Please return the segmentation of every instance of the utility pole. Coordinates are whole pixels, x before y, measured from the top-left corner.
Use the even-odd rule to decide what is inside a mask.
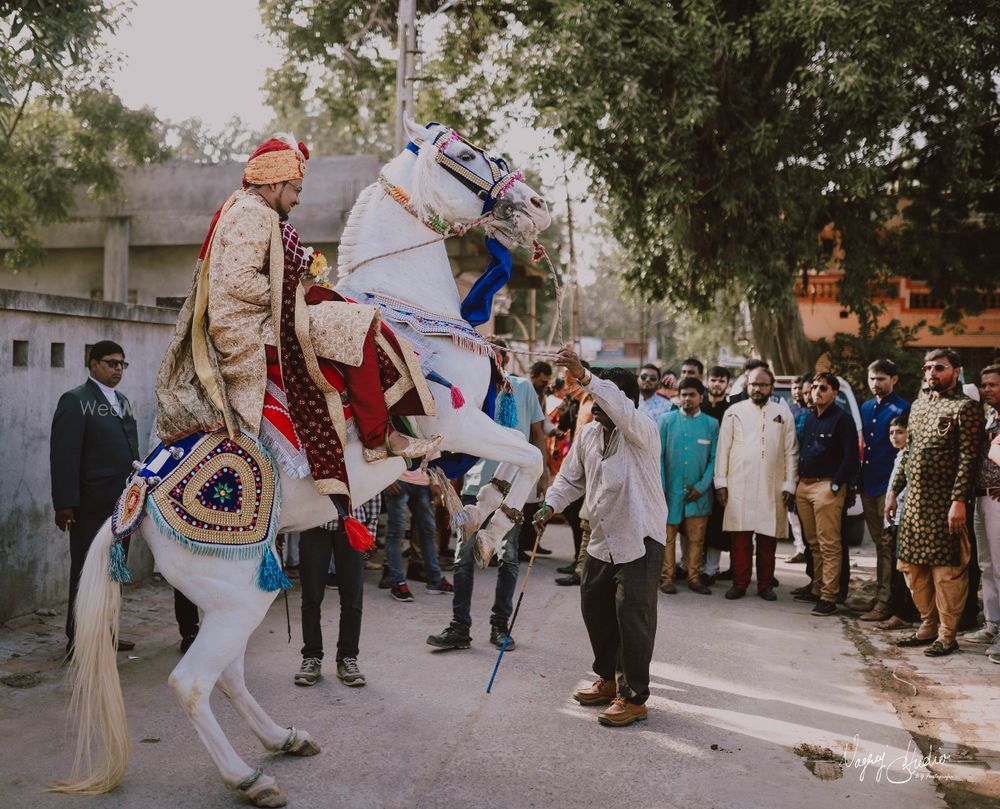
[[[578,271],[576,255],[572,202],[569,189],[568,178],[566,174],[564,164],[564,186],[566,199],[568,239],[569,245],[569,276],[571,295],[570,324],[570,341],[575,350],[579,350],[580,330],[580,298],[578,278]]]
[[[403,150],[408,140],[405,131],[404,122],[406,118],[414,116],[415,59],[417,54],[416,37],[416,0],[400,0],[398,15],[398,46],[399,54],[397,66],[395,132],[394,147],[396,155]]]

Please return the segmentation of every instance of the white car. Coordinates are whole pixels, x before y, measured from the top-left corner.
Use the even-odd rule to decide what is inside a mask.
[[[860,497],[857,497],[851,507],[846,510],[842,525],[842,531],[848,545],[852,547],[860,546],[863,540],[865,525]],[[859,457],[863,449],[860,406],[850,385],[844,378],[837,376],[840,386],[835,403],[851,415],[857,428],[859,451]],[[774,396],[791,403],[791,388],[796,376],[780,375],[775,377]],[[744,380],[742,375],[733,385],[730,394],[743,392]],[[792,521],[793,527],[797,527],[797,521]]]

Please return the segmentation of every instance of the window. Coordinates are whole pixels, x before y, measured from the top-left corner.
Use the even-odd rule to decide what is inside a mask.
[[[52,342],[50,348],[50,367],[55,368],[63,368],[65,364],[65,344],[61,342]]]
[[[14,367],[28,367],[28,357],[29,341],[25,340],[13,340],[13,361],[12,363]]]
[[[91,350],[93,346],[92,344],[85,344],[83,360],[84,369],[85,368],[89,369],[89,358]]]

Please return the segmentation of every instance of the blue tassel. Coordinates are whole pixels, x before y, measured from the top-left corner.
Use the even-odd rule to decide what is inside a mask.
[[[258,571],[257,584],[260,589],[266,592],[272,592],[291,587],[291,583],[279,564],[272,549],[268,547],[263,556]]]
[[[509,391],[505,391],[500,394],[497,405],[496,418],[496,422],[504,427],[517,428],[518,424],[518,417],[515,396]]]
[[[115,541],[111,546],[108,570],[111,580],[120,583],[130,583],[131,579],[130,572],[128,568],[124,548],[121,542]]]

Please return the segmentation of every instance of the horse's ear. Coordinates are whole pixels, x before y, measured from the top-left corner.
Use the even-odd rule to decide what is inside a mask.
[[[419,124],[412,118],[408,116],[404,120],[404,128],[409,140],[425,140],[427,137],[427,132],[425,128]]]

